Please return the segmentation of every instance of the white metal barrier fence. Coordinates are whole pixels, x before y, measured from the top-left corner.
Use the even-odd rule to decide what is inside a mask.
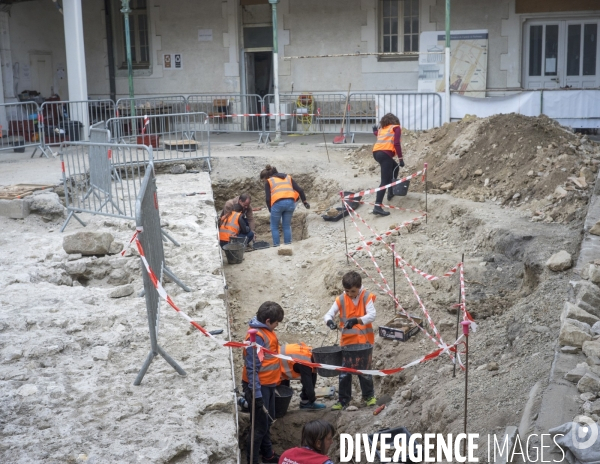
[[[152,161],[152,148],[142,145],[121,145],[113,143],[70,142],[61,146],[59,152],[61,163],[65,199],[68,215],[61,229],[62,233],[73,216],[84,226],[87,225],[79,218],[78,213],[88,213],[130,219],[135,219],[135,201],[140,189],[146,165]]]
[[[126,98],[118,99],[116,103],[117,111],[115,117],[127,117],[136,116],[141,114],[159,116],[161,115],[183,113],[188,112],[187,101],[186,97],[182,95],[171,95],[167,96],[144,97]]]
[[[43,127],[41,140],[44,147],[59,146],[66,142],[88,141],[89,127],[99,122],[107,120],[115,116],[116,107],[112,100],[107,99],[103,100],[69,101],[47,101],[42,104],[39,111],[39,119]]]
[[[41,156],[48,156],[42,145],[43,131],[43,125],[39,118],[40,112],[38,104],[33,102],[8,103],[0,105],[0,119],[6,120],[8,128],[0,127],[0,150],[11,150],[24,152],[26,147],[35,147],[32,158],[39,148],[41,151]],[[4,137],[4,131],[6,131],[6,137]]]
[[[221,94],[194,94],[187,97],[189,112],[198,112],[207,113],[212,132],[252,132],[263,133],[264,127],[264,115],[263,100],[259,95],[253,94],[231,94],[223,93]]]
[[[209,171],[211,170],[210,135],[210,128],[208,122],[208,114],[197,112],[195,113],[186,113],[151,115],[142,114],[134,116],[113,118],[106,122],[106,128],[111,132],[114,142],[122,144],[139,144],[152,147],[154,156],[153,160],[155,164],[160,162],[181,160],[182,161],[202,159],[206,159]]]
[[[179,280],[171,270],[166,266],[162,238],[154,167],[151,163],[146,166],[145,173],[136,202],[135,211],[136,227],[138,231],[137,237],[142,247],[144,257],[147,261],[158,282],[162,283],[165,274],[186,291],[192,291],[184,283]],[[143,276],[144,288],[151,346],[151,350],[146,359],[135,380],[134,385],[140,385],[145,374],[152,361],[156,356],[161,355],[180,375],[185,376],[185,372],[162,348],[158,343],[160,316],[160,296],[153,280],[148,273],[142,259],[141,267]]]

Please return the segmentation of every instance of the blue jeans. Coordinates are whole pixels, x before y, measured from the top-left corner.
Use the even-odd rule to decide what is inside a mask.
[[[278,201],[271,206],[270,226],[273,242],[273,246],[279,246],[280,242],[279,223],[282,222],[282,226],[284,238],[284,244],[292,244],[292,232],[291,223],[294,210],[296,205],[294,199],[284,199]]]

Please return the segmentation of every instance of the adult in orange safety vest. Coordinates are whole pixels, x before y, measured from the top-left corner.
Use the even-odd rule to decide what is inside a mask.
[[[291,244],[292,240],[292,233],[291,224],[292,216],[296,206],[296,201],[300,198],[306,208],[310,208],[303,190],[292,178],[291,176],[284,173],[278,173],[277,169],[268,164],[260,174],[260,179],[264,182],[265,188],[266,205],[271,214],[270,221],[270,225],[273,241],[273,246],[280,246],[279,225],[281,221],[284,238],[284,244]]]
[[[248,244],[254,238],[254,234],[250,229],[248,225],[242,218],[241,205],[238,204],[233,206],[233,210],[228,213],[223,212],[219,220],[219,242],[222,247],[228,243],[229,243],[232,237],[246,237]]]
[[[404,167],[401,145],[401,128],[399,120],[393,113],[388,113],[382,117],[380,124],[380,128],[373,126],[373,132],[377,136],[377,140],[373,147],[373,158],[380,164],[381,172],[381,176],[380,187],[390,184],[397,176],[400,167]],[[390,214],[381,207],[382,202],[385,194],[385,190],[381,190],[376,193],[375,207],[372,212],[377,215],[386,216]],[[388,188],[388,201],[392,199],[393,195],[392,188]],[[397,164],[394,158],[397,156],[399,160]]]

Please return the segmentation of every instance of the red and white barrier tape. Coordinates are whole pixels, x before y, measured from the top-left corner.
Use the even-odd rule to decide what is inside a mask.
[[[268,350],[257,343],[228,341],[219,339],[210,334],[209,332],[180,309],[177,306],[168,294],[147,261],[140,241],[136,237],[135,242],[143,263],[149,276],[159,295],[181,316],[204,335],[221,346],[233,348],[247,348],[251,346],[256,347],[258,356],[260,357],[266,354],[288,361],[294,362],[314,368],[319,368],[357,374],[381,376],[388,376],[402,371],[408,368],[434,359],[445,353],[455,352],[458,354],[457,346],[462,342],[463,334],[451,345],[444,344],[440,346],[435,350],[403,366],[391,369],[371,370],[361,370],[350,368],[318,363],[308,362],[304,360],[297,359]]]
[[[405,316],[419,328],[434,343],[439,346],[443,346],[444,343],[435,326],[430,323],[438,339],[437,341],[426,329],[419,326],[405,310],[400,304],[397,298],[393,293],[390,288],[370,250],[370,245],[368,245],[354,218],[355,216],[360,218],[363,223],[376,235],[376,239],[383,242],[385,246],[391,249],[388,244],[385,243],[380,235],[379,235],[351,208],[347,202],[343,202],[362,241],[382,280],[387,285],[385,289],[372,278],[373,282],[392,298],[397,306]],[[424,312],[428,317],[428,321],[432,322],[427,311],[423,304],[420,304]],[[354,257],[350,256],[355,263],[362,271],[366,273],[364,269],[360,266]],[[420,299],[413,286],[413,290],[419,301]],[[412,288],[412,282],[407,277]]]
[[[394,186],[404,182],[411,179],[415,178],[422,174],[424,177],[427,169],[426,165],[422,170],[401,179],[393,182],[384,186],[379,187],[354,193],[347,196],[343,197],[344,200],[348,201],[360,196],[360,197],[380,191]]]

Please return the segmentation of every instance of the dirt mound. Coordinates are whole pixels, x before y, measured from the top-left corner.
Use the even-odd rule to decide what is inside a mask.
[[[466,117],[462,120],[420,133],[403,131],[403,153],[410,172],[420,169],[425,162],[429,164],[428,181],[429,192],[435,194],[450,192],[455,196],[481,202],[488,201],[523,209],[534,221],[559,222],[569,222],[576,218],[577,211],[588,202],[590,184],[594,182],[600,161],[600,147],[585,136],[579,136],[546,116],[528,117],[516,114],[502,114],[486,118]],[[372,158],[370,147],[363,147],[354,154],[356,163],[372,170],[378,168]],[[422,188],[415,184],[413,190]]]

